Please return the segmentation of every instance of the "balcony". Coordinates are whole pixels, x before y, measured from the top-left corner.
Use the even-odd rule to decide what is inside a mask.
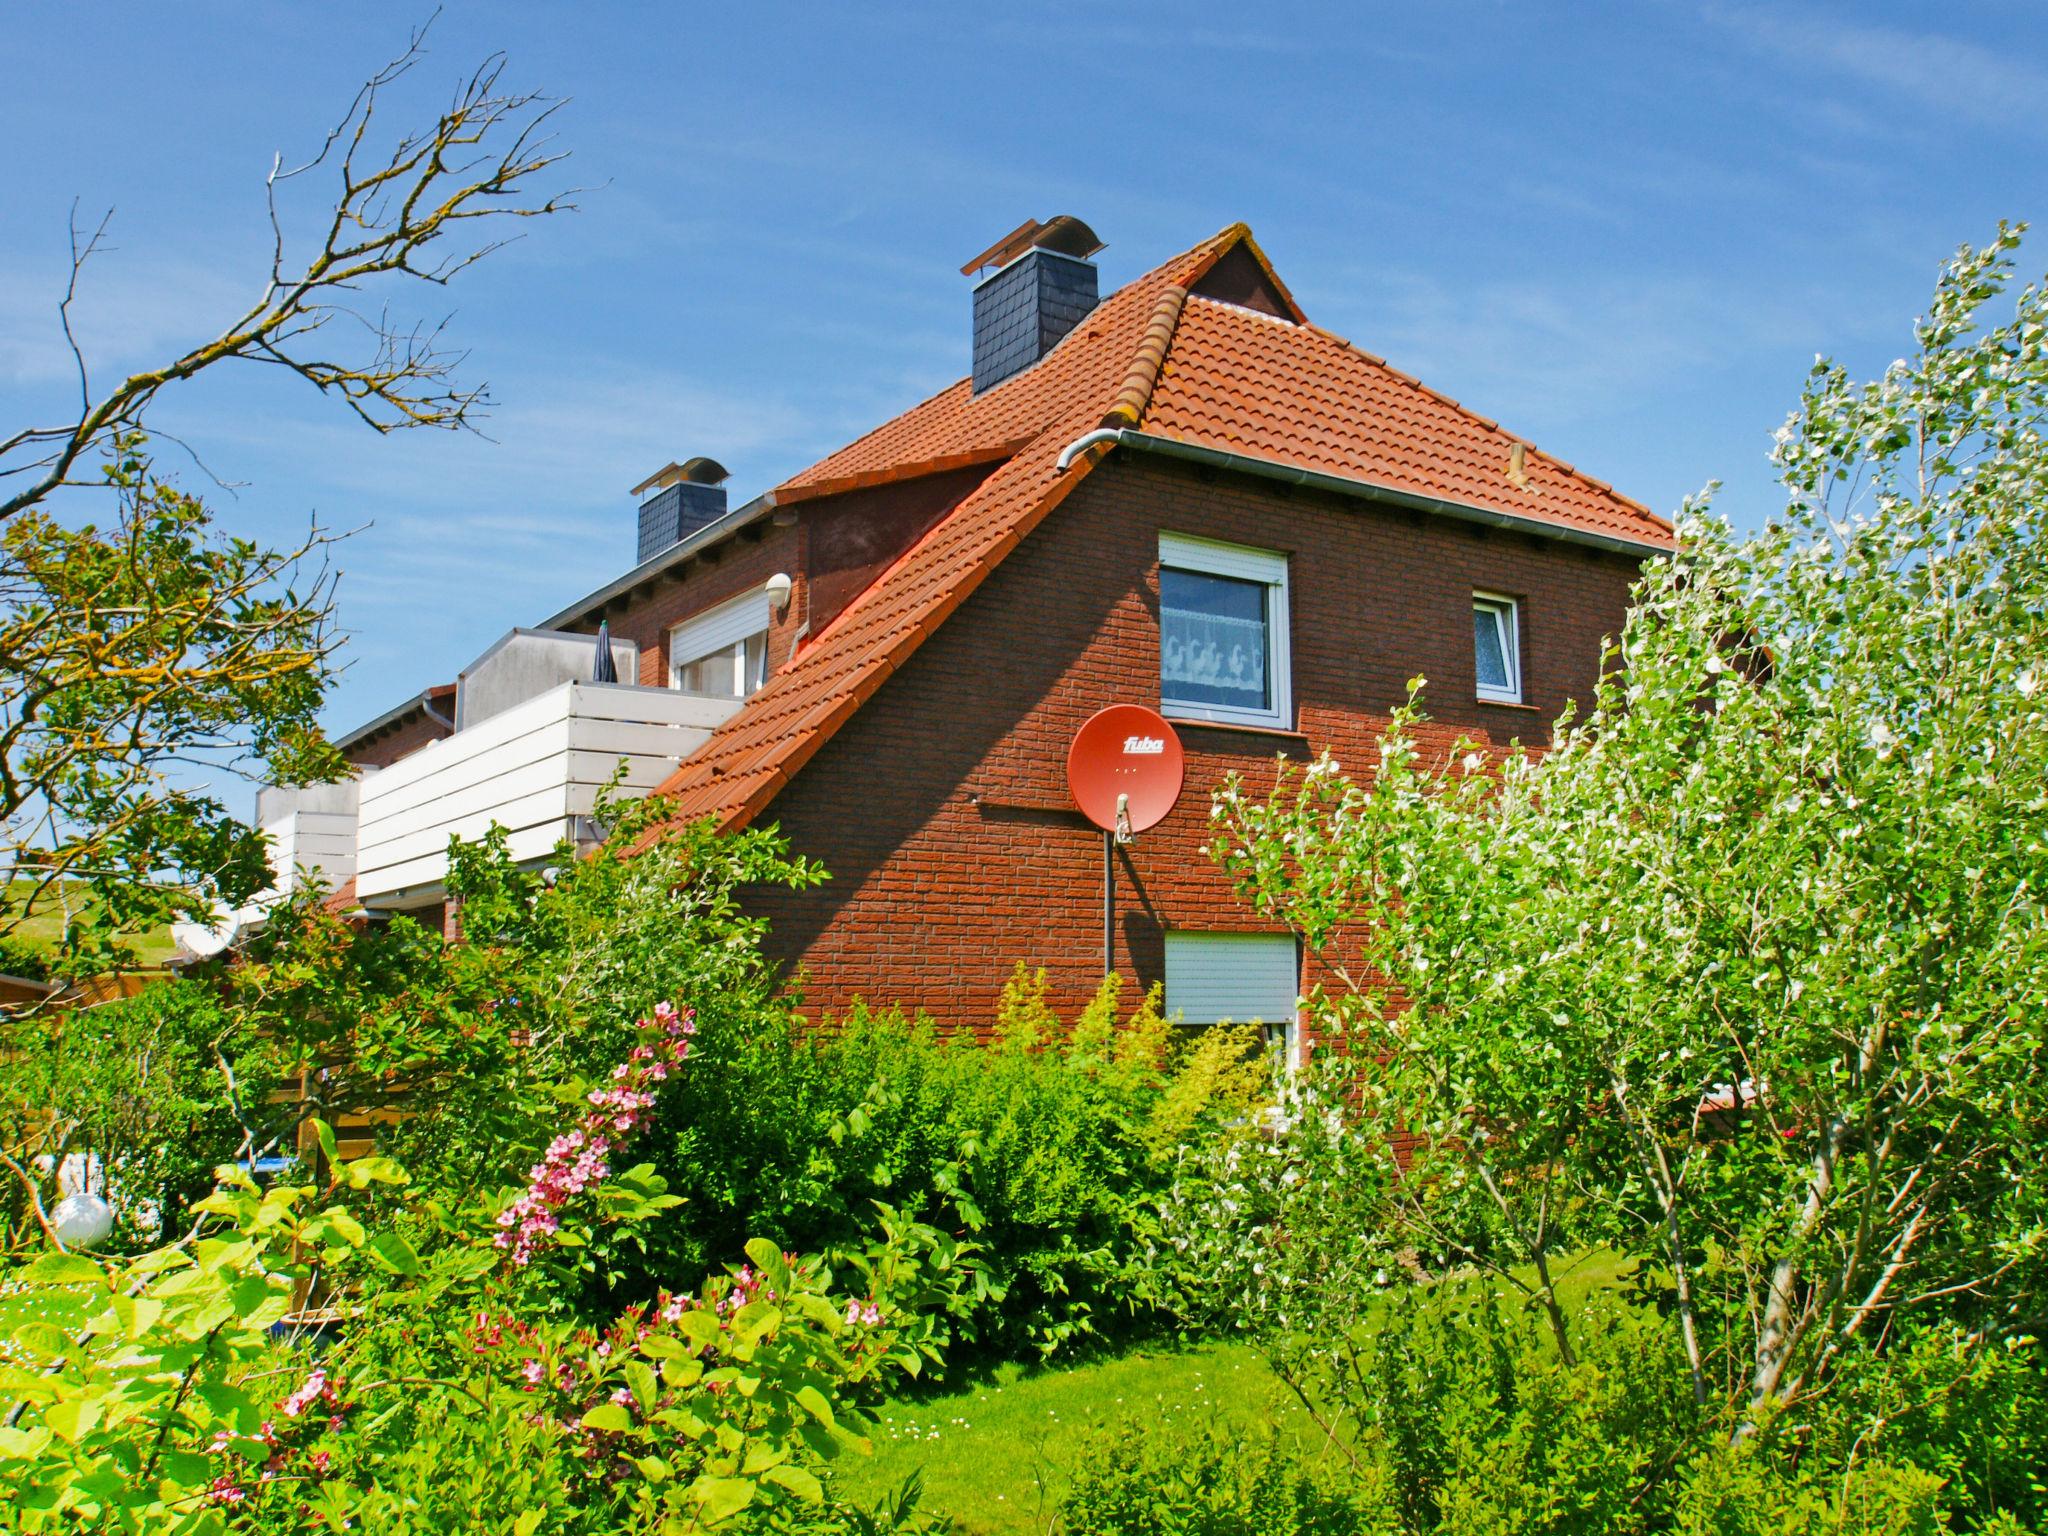
[[[273,897],[288,895],[300,887],[305,873],[315,873],[329,890],[346,882],[355,872],[359,782],[351,780],[338,783],[303,787],[266,786],[257,792],[255,821],[270,841],[270,862],[276,877]]]
[[[354,869],[357,899],[370,908],[398,909],[436,901],[443,897],[449,839],[478,840],[495,824],[508,829],[510,855],[519,862],[539,861],[563,841],[588,844],[597,835],[589,821],[599,791],[624,762],[623,792],[643,795],[658,785],[742,704],[740,699],[629,685],[565,681],[479,721],[359,780]]]

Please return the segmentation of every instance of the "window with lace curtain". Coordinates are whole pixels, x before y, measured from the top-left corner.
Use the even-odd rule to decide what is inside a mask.
[[[1287,604],[1287,559],[1281,554],[1163,532],[1160,537],[1161,708],[1164,713],[1184,718],[1287,728],[1291,723]]]
[[[1519,603],[1515,598],[1475,592],[1473,599],[1476,689],[1478,698],[1491,702],[1522,703],[1519,628]]]

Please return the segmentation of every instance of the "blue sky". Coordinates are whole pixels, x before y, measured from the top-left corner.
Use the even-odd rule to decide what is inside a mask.
[[[430,434],[378,439],[290,378],[253,368],[164,396],[158,418],[241,489],[217,500],[229,525],[282,537],[309,518],[361,531],[342,548],[341,616],[354,637],[329,724],[345,728],[456,670],[512,624],[536,622],[632,564],[634,483],[669,459],[707,452],[729,465],[741,500],[966,371],[969,256],[1025,218],[1077,213],[1106,238],[1106,287],[1240,218],[1249,222],[1311,317],[1661,510],[1718,477],[1724,511],[1753,525],[1773,503],[1765,449],[1817,351],[1871,370],[1900,352],[1942,257],[2007,219],[2048,215],[2048,14],[2032,1],[1933,6],[1819,4],[1331,5],[555,5],[454,0],[433,27],[430,57],[392,117],[427,112],[465,68],[495,48],[510,53],[508,80],[571,98],[558,120],[585,211],[540,226],[451,291],[395,295],[451,327],[500,402],[481,439]],[[92,272],[79,310],[87,349],[105,372],[158,360],[235,312],[257,287],[266,257],[261,183],[273,150],[302,154],[426,7],[100,4],[0,12],[0,421],[61,410],[70,389],[55,320],[68,207],[115,208],[114,251]],[[2027,261],[2048,270],[2048,231]]]

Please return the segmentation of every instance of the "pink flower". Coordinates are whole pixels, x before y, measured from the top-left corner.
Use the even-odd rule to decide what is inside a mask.
[[[872,1302],[854,1300],[849,1302],[845,1320],[849,1326],[879,1326],[883,1320],[882,1314],[878,1306]]]
[[[296,1418],[328,1392],[328,1382],[324,1370],[316,1368],[307,1377],[304,1382],[279,1404],[280,1411],[285,1417]]]
[[[311,1459],[311,1464],[315,1474],[325,1475],[329,1469],[331,1462],[330,1454],[325,1450],[315,1451]]]
[[[559,1228],[558,1208],[608,1177],[613,1146],[638,1129],[643,1113],[656,1103],[646,1085],[662,1081],[688,1055],[688,1036],[695,1032],[694,1017],[665,1003],[656,1006],[653,1019],[639,1025],[644,1038],[611,1073],[612,1086],[593,1088],[585,1096],[591,1108],[577,1127],[555,1138],[542,1159],[529,1170],[529,1188],[497,1216],[496,1246],[510,1251],[513,1264],[524,1267]]]
[[[229,1476],[224,1474],[215,1478],[208,1488],[206,1496],[211,1503],[230,1506],[242,1504],[248,1497],[248,1493]]]

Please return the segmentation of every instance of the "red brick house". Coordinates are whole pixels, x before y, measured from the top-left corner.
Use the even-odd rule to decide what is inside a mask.
[[[516,631],[451,686],[430,688],[341,740],[362,766],[354,848],[323,863],[373,910],[438,904],[438,850],[499,820],[528,858],[587,829],[590,787],[625,755],[632,785],[674,796],[679,817],[775,825],[834,877],[816,892],[763,894],[777,957],[803,973],[810,1003],[829,1011],[858,995],[924,1009],[951,1027],[984,1025],[1015,961],[1046,966],[1060,1002],[1078,1006],[1103,974],[1102,841],[1065,790],[1065,752],[1076,727],[1107,703],[1146,703],[1173,719],[1187,754],[1187,790],[1167,820],[1118,851],[1113,965],[1146,984],[1161,979],[1186,1018],[1291,1018],[1300,965],[1286,935],[1260,933],[1201,852],[1210,790],[1232,768],[1269,776],[1276,753],[1364,762],[1410,677],[1422,673],[1437,730],[1495,744],[1541,741],[1568,699],[1587,699],[1639,563],[1672,547],[1671,527],[1646,509],[1309,321],[1243,225],[1228,229],[1097,302],[1092,233],[1068,218],[1023,228],[974,262],[974,373],[743,506],[728,510],[715,463],[673,465],[642,486],[640,564],[531,631]],[[608,625],[624,687],[587,683],[599,623]],[[287,796],[272,807],[282,824],[305,816]]]

